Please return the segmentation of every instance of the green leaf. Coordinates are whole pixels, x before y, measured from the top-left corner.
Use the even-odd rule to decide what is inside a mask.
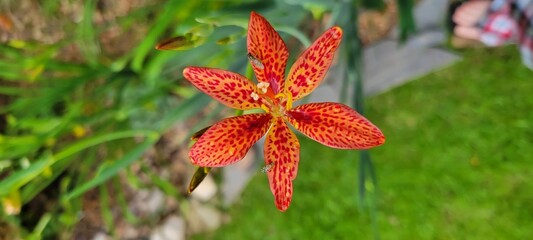
[[[111,206],[109,198],[109,191],[107,185],[104,184],[100,186],[99,191],[100,208],[102,217],[102,219],[106,228],[107,229],[112,231],[113,230],[115,225],[114,222],[113,218],[113,214],[111,211]],[[115,189],[119,191],[121,190],[117,189]]]
[[[136,147],[131,150],[123,157],[108,164],[102,165],[97,171],[97,175],[92,179],[82,185],[77,187],[63,197],[65,201],[67,201],[73,198],[78,197],[89,190],[102,184],[109,179],[114,176],[120,171],[126,168],[141,157],[143,153],[155,143],[160,136],[157,134],[151,134],[144,142],[140,144]]]
[[[46,139],[41,139],[39,135],[24,134],[26,135],[14,136],[4,136],[0,135],[0,158],[10,159],[25,156],[23,155],[28,155],[33,152],[41,146]]]
[[[49,113],[54,104],[62,100],[67,96],[71,95],[75,90],[78,87],[84,86],[85,83],[91,80],[97,79],[101,77],[106,77],[109,72],[105,69],[87,69],[83,74],[68,78],[58,79],[54,79],[55,84],[48,88],[41,89],[41,94],[30,98],[19,98],[11,104],[7,106],[0,106],[0,112],[14,111],[23,114],[27,116],[32,114],[45,113]],[[33,106],[40,106],[37,108]]]
[[[85,59],[90,65],[95,66],[98,64],[98,58],[100,54],[101,50],[97,40],[97,33],[93,24],[93,13],[95,12],[97,0],[86,0],[84,5],[82,19],[77,28],[77,33],[79,40],[79,48],[81,52]]]
[[[41,174],[45,170],[57,162],[61,161],[90,147],[114,140],[139,136],[147,136],[151,139],[158,135],[151,131],[138,130],[134,131],[129,131],[117,132],[104,135],[91,137],[80,141],[71,145],[58,153],[54,155],[50,154],[43,156],[29,166],[29,167],[15,172],[0,182],[0,196],[4,196],[14,189],[18,189],[34,179]]]
[[[293,5],[299,5],[306,9],[312,13],[314,19],[318,19],[317,20],[322,18],[324,13],[331,11],[338,2],[336,1],[311,0],[310,0],[283,0],[287,3]]]
[[[214,29],[213,25],[209,24],[200,24],[190,29],[189,32],[190,33],[197,36],[203,37],[207,37],[212,34],[212,33]]]
[[[171,196],[174,198],[179,198],[180,194],[176,186],[167,180],[161,177],[156,173],[155,173],[150,169],[146,168],[145,172],[147,172],[153,184],[154,184],[166,194],[166,195]]]
[[[284,32],[294,37],[300,41],[305,48],[309,47],[311,45],[311,41],[306,35],[296,28],[291,26],[285,25],[281,26],[275,26],[275,28],[277,31]]]
[[[31,240],[38,240],[43,239],[43,233],[46,227],[50,222],[52,219],[53,214],[47,213],[42,216],[37,224],[34,229],[30,236],[28,236],[28,239]]]
[[[207,95],[199,93],[183,102],[177,107],[163,118],[158,124],[157,129],[164,131],[170,127],[174,123],[179,120],[185,119],[195,114],[203,109],[211,100]]]
[[[231,34],[225,37],[218,39],[216,42],[217,45],[227,45],[232,44],[239,41],[241,39],[246,36],[246,33],[244,32],[240,32],[242,33]]]
[[[361,6],[368,9],[381,10],[382,10],[385,8],[385,4],[383,0],[361,0]]]
[[[29,92],[31,92],[27,89],[20,88],[16,87],[12,87],[0,86],[0,94],[4,95],[19,96],[30,95]]]
[[[146,36],[143,40],[137,47],[134,54],[131,67],[136,72],[141,72],[146,57],[156,44],[158,38],[165,30],[170,24],[175,17],[175,15],[178,10],[184,3],[180,1],[169,1],[163,7],[164,11],[158,18],[155,22],[156,23],[150,30]]]
[[[29,166],[29,167],[22,170],[16,172],[10,175],[6,178],[0,182],[0,196],[4,196],[8,195],[12,191],[18,189],[27,183],[32,180],[44,171],[48,167],[54,162],[53,156],[47,155],[42,157],[37,161]]]
[[[414,19],[412,10],[413,8],[413,0],[397,0],[399,16],[400,39],[401,41],[405,41],[409,36],[410,35],[416,32],[416,27]]]
[[[122,212],[125,217],[126,221],[131,224],[136,224],[139,222],[139,218],[137,218],[133,212],[130,209],[128,205],[128,200],[127,202],[126,197],[123,190],[122,189],[121,182],[119,177],[115,177],[113,183],[115,184],[113,185],[116,190],[116,200],[121,209]]]
[[[74,163],[72,162],[80,158],[71,157],[64,160],[59,161],[51,166],[51,175],[46,177],[44,173],[40,175],[30,182],[23,187],[21,191],[21,196],[23,204],[25,204],[32,200],[39,193],[65,172],[65,170]],[[93,163],[96,157],[96,151],[90,151],[89,154],[83,154],[83,162],[76,162],[73,164],[78,164],[82,165],[89,166]],[[75,173],[78,179],[84,179],[85,174],[90,170],[81,168],[80,171]],[[68,185],[70,181],[70,177],[66,177],[62,179],[62,184]],[[68,186],[63,186],[60,192],[65,192]]]
[[[193,33],[188,33],[188,34],[167,39],[164,40],[158,43],[155,47],[155,49],[160,50],[186,50],[190,49],[195,48],[205,43],[206,38],[201,36],[192,34]]]
[[[225,26],[237,26],[247,30],[248,26],[248,17],[240,16],[236,16],[227,15],[223,16],[203,18],[199,17],[195,20],[200,23],[211,25],[218,27]]]

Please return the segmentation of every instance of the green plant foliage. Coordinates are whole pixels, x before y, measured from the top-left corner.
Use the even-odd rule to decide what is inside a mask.
[[[219,67],[248,75],[245,39],[250,11],[257,11],[269,19],[285,39],[294,39],[291,44],[298,46],[309,46],[311,42],[306,31],[301,28],[311,21],[320,19],[331,12],[330,26],[341,18],[343,1],[302,1],[282,0],[270,1],[248,0],[214,1],[150,1],[150,5],[130,11],[109,21],[103,20],[101,1],[64,1],[42,0],[36,14],[55,19],[69,19],[61,13],[64,2],[81,7],[75,20],[65,20],[61,27],[65,36],[56,42],[48,43],[25,39],[12,39],[0,45],[0,146],[0,228],[4,223],[12,228],[14,233],[25,239],[43,239],[69,238],[74,226],[80,221],[84,195],[91,191],[99,196],[98,201],[103,207],[118,202],[122,216],[132,223],[140,222],[135,215],[128,211],[126,195],[118,182],[123,176],[136,189],[145,185],[131,170],[132,164],[139,163],[153,186],[160,188],[168,196],[179,198],[184,197],[172,184],[149,169],[140,159],[176,122],[183,121],[201,112],[206,116],[190,129],[189,135],[221,114],[222,106],[210,104],[210,99],[184,82],[180,73],[185,66],[196,65]],[[145,27],[141,40],[122,40],[119,45],[133,46],[127,50],[107,49],[104,39],[109,35],[134,33]],[[29,206],[38,196],[51,193],[49,205],[42,207],[43,213],[30,216],[27,212],[20,212],[22,207]],[[114,213],[104,209],[100,212],[107,227],[112,229]],[[74,56],[65,57],[63,52],[70,48],[78,49]],[[159,51],[154,48],[163,41],[166,48],[178,51]],[[15,0],[4,4],[16,4]],[[291,61],[298,55],[292,54]],[[106,196],[110,191],[116,194]]]
[[[415,33],[416,29],[416,27],[412,11],[413,5],[413,0],[397,0],[399,16],[399,20],[400,38],[404,42],[411,34]]]
[[[380,10],[384,9],[385,5],[385,2],[382,0],[361,0],[361,6],[365,8],[371,9],[375,9]]]

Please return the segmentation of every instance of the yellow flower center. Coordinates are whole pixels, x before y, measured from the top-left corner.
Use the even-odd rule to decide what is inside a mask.
[[[270,88],[270,84],[266,82],[262,82],[257,85],[258,92],[254,92],[250,95],[254,101],[261,101],[262,103],[261,108],[266,112],[271,114],[275,117],[282,117],[286,115],[286,111],[292,108],[292,95],[289,93],[280,93],[274,96],[272,89]]]

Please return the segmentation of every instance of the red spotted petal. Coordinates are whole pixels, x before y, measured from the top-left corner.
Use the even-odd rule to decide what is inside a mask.
[[[332,62],[336,50],[340,44],[342,37],[342,29],[338,27],[332,27],[324,33],[305,51],[300,55],[298,59],[291,68],[288,76],[288,80],[286,84],[287,91],[292,94],[293,101],[297,100],[311,93],[321,82],[325,76]]]
[[[268,82],[276,95],[283,87],[286,65],[289,53],[285,44],[279,35],[264,17],[252,11],[250,17],[247,40],[247,46],[250,60],[254,69],[255,74],[259,82]]]
[[[271,190],[275,197],[275,203],[277,208],[281,211],[285,211],[289,206],[292,198],[293,188],[292,181],[296,178],[299,159],[300,146],[297,138],[293,132],[288,127],[282,118],[275,118],[274,123],[266,138],[264,150],[265,160],[265,164],[269,167],[267,171],[270,186]]]
[[[183,72],[184,77],[200,90],[227,106],[233,108],[244,110],[260,108],[260,102],[254,100],[251,96],[253,92],[256,92],[256,86],[250,81],[243,76],[236,73],[231,72],[219,69],[199,67],[186,67]]]
[[[190,149],[189,156],[192,163],[199,166],[206,167],[222,167],[233,163],[242,159],[255,142],[256,142],[267,132],[270,125],[271,115],[267,114],[249,114],[247,115],[239,116],[225,119],[217,123],[207,130]]]
[[[313,103],[302,105],[292,109],[288,113],[288,120],[294,127],[307,136],[320,143],[327,146],[340,149],[366,149],[380,145],[385,142],[385,138],[381,131],[372,123],[354,110],[347,106],[339,103]]]

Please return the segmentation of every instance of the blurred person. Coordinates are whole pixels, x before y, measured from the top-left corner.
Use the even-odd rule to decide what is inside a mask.
[[[524,65],[533,70],[533,0],[472,0],[459,3],[461,4],[452,8],[451,18],[454,24],[453,33],[458,37],[478,41],[490,47],[499,46],[511,43],[517,43],[519,48]]]

